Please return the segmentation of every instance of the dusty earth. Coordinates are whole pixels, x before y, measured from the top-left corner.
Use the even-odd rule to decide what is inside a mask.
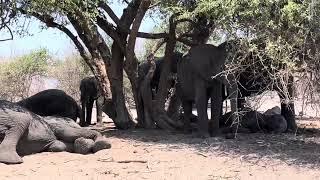
[[[85,155],[73,154],[64,152],[60,153],[49,153],[47,152],[23,157],[24,163],[17,165],[8,165],[0,164],[0,179],[74,179],[173,179],[265,179],[269,180],[276,179],[320,179],[320,173],[319,169],[320,165],[320,133],[316,130],[312,130],[305,131],[304,135],[287,134],[283,135],[249,134],[251,135],[239,134],[236,140],[225,139],[224,137],[219,137],[204,139],[192,138],[192,136],[155,130],[146,131],[142,130],[121,131],[103,127],[95,127],[100,129],[110,140],[113,149],[101,151],[95,154]],[[317,125],[312,121],[303,121],[303,126],[308,125],[309,127]],[[112,124],[104,124],[108,126]]]
[[[320,130],[320,121],[316,118],[306,118],[298,121],[303,133],[274,135],[270,134],[238,134],[237,139],[226,139],[222,137],[216,137],[205,139],[194,138],[190,135],[156,130],[132,130],[126,131],[114,130],[113,125],[108,119],[102,126],[95,126],[91,128],[100,130],[111,142],[113,148],[88,155],[73,154],[64,152],[60,153],[41,153],[23,157],[24,163],[17,165],[5,165],[0,163],[0,179],[34,179],[38,180],[51,179],[67,180],[76,179],[90,179],[94,180],[115,179],[181,179],[185,180],[192,179],[264,179],[268,180],[279,179],[320,179]]]

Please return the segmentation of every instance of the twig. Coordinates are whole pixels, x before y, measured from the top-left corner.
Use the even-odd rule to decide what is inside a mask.
[[[124,160],[122,161],[116,161],[114,162],[121,163],[147,163],[147,161],[141,160]]]
[[[96,161],[105,162],[114,162],[113,158],[111,157],[104,159],[99,159]]]
[[[200,155],[207,158],[208,156],[202,153],[198,152],[196,154]]]
[[[96,161],[105,162],[109,162],[124,163],[148,163],[148,161],[142,160],[128,160],[114,161],[115,160],[111,157],[109,158],[103,159],[99,159]]]

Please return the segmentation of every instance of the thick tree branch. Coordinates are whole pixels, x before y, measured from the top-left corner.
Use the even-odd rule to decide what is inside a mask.
[[[119,25],[119,19],[110,7],[109,5],[104,2],[106,1],[100,1],[98,6],[105,11],[117,26]]]
[[[84,47],[83,46],[76,36],[67,28],[66,27],[55,22],[54,23],[54,18],[48,15],[41,15],[37,13],[34,12],[30,14],[39,20],[44,23],[49,27],[56,28],[65,33],[73,42],[76,46],[81,56],[86,62],[90,62],[90,58],[87,54]],[[29,14],[28,12],[20,8],[17,8],[17,10],[23,14]]]
[[[135,56],[135,52],[134,52],[136,40],[139,28],[147,10],[151,3],[150,0],[142,0],[141,4],[140,5],[136,16],[133,22],[132,27],[128,41],[126,57],[125,65],[125,69],[126,67],[128,68],[127,72],[131,72],[129,71],[132,70],[133,70],[132,75],[135,73],[137,77],[137,68],[138,62]],[[130,70],[129,69],[128,67],[130,67]]]
[[[134,54],[134,49],[136,40],[140,26],[144,16],[145,16],[146,11],[147,11],[150,4],[151,3],[150,0],[142,0],[138,11],[134,21],[133,20],[132,29],[128,40],[127,51],[127,57],[133,54]]]
[[[166,33],[150,33],[142,32],[138,32],[137,35],[137,37],[141,38],[152,39],[160,39],[167,38],[168,36],[168,34]]]

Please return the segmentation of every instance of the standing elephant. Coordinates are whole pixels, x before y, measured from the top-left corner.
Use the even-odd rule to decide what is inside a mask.
[[[85,78],[81,80],[80,87],[81,96],[82,112],[82,120],[80,123],[81,126],[87,126],[91,124],[92,109],[93,107],[94,101],[96,101],[97,123],[101,123],[102,121],[102,115],[103,107],[105,100],[104,96],[101,93],[100,88],[96,79],[94,76],[90,76]]]
[[[83,79],[80,84],[81,101],[82,107],[82,111],[80,120],[80,125],[83,126],[87,126],[91,124],[91,122],[92,110],[94,101],[96,101],[97,122],[100,123],[102,122],[102,112],[104,112],[110,117],[108,118],[115,119],[116,117],[116,112],[115,108],[111,99],[106,99],[101,93],[100,87],[98,84],[98,82],[94,76],[90,76]]]
[[[64,91],[56,89],[49,89],[40,92],[32,96],[18,102],[16,103],[19,105],[26,108],[27,109],[32,112],[41,116],[57,116],[66,117],[72,119],[76,121],[78,117],[81,119],[80,112],[81,114],[81,108],[73,98],[65,93]]]
[[[209,44],[205,44],[192,47],[182,60],[178,62],[177,69],[178,82],[177,89],[179,95],[181,99],[184,112],[184,131],[186,132],[190,131],[190,118],[192,114],[192,103],[196,103],[198,117],[199,136],[204,137],[208,136],[208,130],[213,135],[217,133],[219,126],[219,117],[221,116],[222,98],[222,84],[228,85],[226,80],[223,76],[214,77],[223,71],[226,59],[228,54],[226,48],[227,43],[224,43],[217,47]],[[237,89],[236,84],[231,81],[232,89],[234,90],[232,108],[234,111],[236,105]],[[208,101],[209,97],[211,100],[211,121],[208,128],[208,117],[207,113]],[[232,80],[231,75],[228,79]]]
[[[80,153],[84,154],[110,148],[111,146],[103,136],[99,132],[79,127],[73,120],[67,118],[51,117],[43,118],[16,104],[8,101],[0,100],[0,137],[3,139],[0,145],[0,163],[12,164],[23,163],[21,156],[47,151],[50,152],[57,152],[64,151]]]

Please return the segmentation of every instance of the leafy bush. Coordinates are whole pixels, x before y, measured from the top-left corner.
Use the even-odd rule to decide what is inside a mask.
[[[15,101],[29,96],[32,83],[36,81],[41,81],[43,76],[46,76],[48,66],[48,62],[50,57],[46,49],[33,50],[30,54],[29,54],[1,63],[0,70],[0,80],[1,86],[0,95],[1,99],[7,99],[5,100]]]

